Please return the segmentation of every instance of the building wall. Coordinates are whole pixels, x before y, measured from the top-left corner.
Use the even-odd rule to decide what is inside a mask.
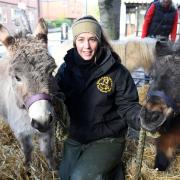
[[[141,36],[142,25],[144,20],[144,15],[148,5],[148,3],[144,1],[141,4],[138,0],[137,2],[130,0],[123,0],[121,3],[121,8],[120,25],[120,38],[122,38],[126,36],[133,36],[131,37],[137,36]]]
[[[10,4],[16,5],[20,2],[21,2],[30,7],[32,7],[36,8],[37,6],[37,0],[2,0],[0,1],[1,3]]]
[[[74,19],[82,16],[84,11],[83,8],[84,5],[82,0],[56,0],[52,1],[41,1],[40,4],[40,13],[41,17],[43,17],[47,19],[52,20],[60,18],[67,18]]]
[[[121,4],[121,8],[120,13],[121,11],[120,20],[120,37],[119,35],[120,39],[125,36],[126,28],[126,7],[125,3],[122,2]]]
[[[21,0],[21,3],[19,4],[20,1],[16,0],[2,0],[4,1],[0,1],[0,23],[7,27],[10,32],[10,33],[14,33],[22,29],[22,22],[21,22],[23,19],[21,8],[25,8],[25,10],[29,18],[30,24],[31,24],[31,28],[34,29],[34,28],[37,23],[37,1],[35,0],[27,1],[29,0]]]

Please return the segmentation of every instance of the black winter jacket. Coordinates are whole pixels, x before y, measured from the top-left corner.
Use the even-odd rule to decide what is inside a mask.
[[[75,140],[85,144],[95,140],[107,137],[124,137],[127,131],[128,124],[135,129],[139,130],[140,126],[139,118],[138,117],[140,109],[140,106],[138,102],[138,96],[136,87],[132,78],[128,71],[120,62],[111,52],[110,50],[107,50],[105,54],[101,60],[99,65],[94,65],[94,68],[91,68],[88,78],[84,76],[80,68],[74,59],[73,51],[76,49],[71,49],[65,57],[65,63],[61,65],[56,76],[57,81],[66,98],[65,102],[67,106],[69,112],[70,118],[70,122],[69,137]]]

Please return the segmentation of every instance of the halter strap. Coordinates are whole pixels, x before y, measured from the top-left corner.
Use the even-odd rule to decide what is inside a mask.
[[[166,104],[172,108],[175,112],[180,112],[180,110],[177,105],[175,101],[169,96],[164,93],[164,91],[160,91],[156,90],[158,91],[149,91],[148,94],[149,97],[154,96],[160,97],[164,100]]]
[[[30,109],[28,108],[35,102],[41,100],[46,100],[51,101],[51,96],[45,93],[39,93],[34,95],[33,95],[26,100],[25,105],[26,109]]]

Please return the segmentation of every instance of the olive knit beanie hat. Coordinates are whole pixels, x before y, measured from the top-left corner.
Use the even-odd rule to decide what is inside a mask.
[[[92,16],[85,16],[81,18],[75,21],[75,22],[72,26],[73,41],[75,41],[78,35],[82,33],[87,32],[95,34],[99,42],[101,39],[101,27],[97,20]]]

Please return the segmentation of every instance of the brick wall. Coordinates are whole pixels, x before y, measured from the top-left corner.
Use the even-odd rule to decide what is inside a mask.
[[[83,1],[81,0],[61,0],[63,1],[57,0],[53,0],[55,1],[41,1],[40,4],[40,13],[41,17],[43,17],[47,19],[54,20],[52,19],[63,18],[67,18],[74,19],[82,16],[83,14]]]

